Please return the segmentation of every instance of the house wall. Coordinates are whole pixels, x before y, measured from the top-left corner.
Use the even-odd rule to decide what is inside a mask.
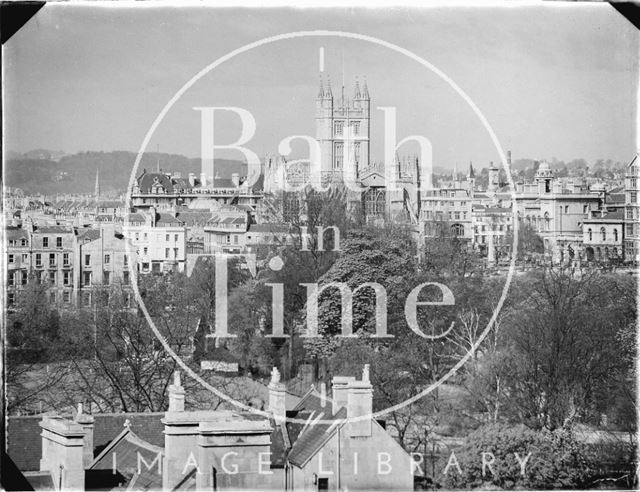
[[[412,460],[409,454],[376,422],[372,422],[372,435],[368,437],[348,437],[346,426],[342,426],[325,444],[322,448],[302,469],[294,466],[292,468],[293,483],[288,485],[290,490],[317,490],[318,486],[314,481],[314,474],[319,478],[328,478],[329,490],[347,489],[352,490],[413,490]],[[388,462],[388,467],[384,464]]]

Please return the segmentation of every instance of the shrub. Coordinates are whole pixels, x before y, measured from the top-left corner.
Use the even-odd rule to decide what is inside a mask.
[[[497,424],[490,424],[482,427],[467,436],[462,447],[454,453],[462,473],[460,473],[455,465],[449,466],[448,473],[444,474],[446,464],[454,460],[450,455],[439,468],[440,476],[438,481],[447,488],[474,488],[487,486],[508,489],[518,488],[533,489],[572,488],[579,487],[587,481],[592,471],[584,446],[575,440],[570,432],[562,430],[554,432],[544,431],[535,431],[523,425],[512,426]],[[493,461],[490,467],[486,466],[483,475],[483,452],[487,463]],[[524,473],[515,453],[524,464]]]

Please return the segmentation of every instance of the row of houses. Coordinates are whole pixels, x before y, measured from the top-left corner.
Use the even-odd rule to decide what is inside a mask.
[[[234,206],[225,206],[215,210],[179,208],[173,211],[159,212],[153,208],[128,214],[119,222],[96,223],[91,227],[76,227],[69,225],[38,225],[28,218],[5,227],[7,299],[9,303],[15,302],[17,294],[32,280],[48,285],[49,302],[64,305],[88,305],[91,301],[91,293],[94,287],[117,283],[127,286],[131,281],[130,263],[139,274],[185,272],[189,258],[219,253],[226,254],[250,253],[258,250],[259,246],[283,244],[289,241],[289,228],[280,224],[258,225],[252,223],[246,211]]]

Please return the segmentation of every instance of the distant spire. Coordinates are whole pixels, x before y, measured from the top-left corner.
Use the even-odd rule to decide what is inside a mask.
[[[469,164],[469,169],[467,177],[469,179],[475,179],[475,173],[472,164],[471,160]]]
[[[94,194],[96,199],[98,199],[100,196],[99,174],[99,167],[96,172],[96,176]]]
[[[361,98],[361,93],[358,78],[356,75],[354,94],[354,99],[356,99],[356,100]]]
[[[322,75],[320,75],[319,80],[319,86],[318,99],[319,99],[323,98],[325,94],[324,89],[323,81],[322,79]]]

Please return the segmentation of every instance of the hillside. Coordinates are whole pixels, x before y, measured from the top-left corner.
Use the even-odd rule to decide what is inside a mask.
[[[81,193],[93,192],[95,185],[96,173],[99,169],[101,191],[106,192],[113,191],[124,192],[137,154],[127,151],[115,151],[111,152],[85,152],[64,156],[59,159],[43,158],[33,158],[30,153],[7,158],[4,178],[6,186],[22,188],[26,194],[38,193],[51,194],[68,192]],[[143,169],[156,169],[159,163],[160,169],[174,172],[181,172],[184,177],[190,172],[200,174],[200,159],[188,158],[182,155],[158,153],[147,153],[143,157],[138,170],[139,175]],[[216,171],[223,177],[229,178],[234,171],[246,175],[246,164],[234,160],[216,159]]]

